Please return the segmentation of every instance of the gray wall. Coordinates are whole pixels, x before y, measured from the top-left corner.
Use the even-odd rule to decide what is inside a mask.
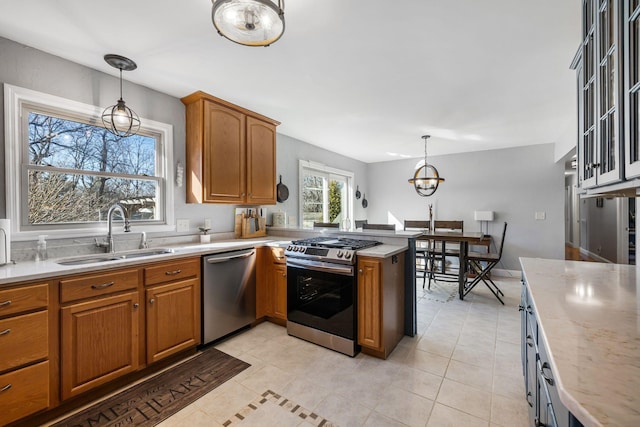
[[[406,180],[412,175],[418,159],[369,164],[369,185],[370,189],[368,218],[370,222],[390,222],[396,219],[400,224],[406,219],[427,219],[428,203],[434,203],[435,219],[463,220],[467,231],[480,231],[480,223],[475,221],[473,216],[475,210],[489,210],[495,212],[495,220],[489,224],[489,232],[497,241],[501,235],[503,222],[509,222],[501,268],[512,270],[520,270],[518,256],[564,259],[564,166],[560,163],[553,163],[554,149],[553,143],[508,149],[429,157],[429,163],[434,165],[445,180],[432,197],[420,197]],[[534,219],[534,212],[545,212],[547,218],[541,221]]]
[[[97,106],[106,106],[114,104],[119,94],[118,78],[17,43],[0,37],[0,82],[27,88]],[[268,211],[284,209],[290,214],[297,216],[298,168],[298,159],[311,160],[356,173],[356,182],[366,181],[366,164],[328,151],[283,135],[277,134],[277,173],[283,175],[283,181],[288,185],[291,195],[286,203],[268,207]],[[174,126],[174,162],[185,162],[185,113],[184,106],[179,99],[124,80],[123,91],[125,100],[141,117],[170,124]],[[195,233],[206,217],[212,219],[213,232],[232,232],[234,227],[233,215],[235,206],[187,204],[185,188],[175,187],[175,218],[180,219],[189,219],[191,231]],[[0,188],[5,188],[4,157],[4,118],[3,103],[0,101],[0,133],[2,139],[0,145]],[[4,190],[0,196],[0,218],[6,218]]]

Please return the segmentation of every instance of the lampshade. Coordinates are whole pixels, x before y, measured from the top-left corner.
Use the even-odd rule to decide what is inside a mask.
[[[474,219],[477,221],[493,221],[494,219],[494,212],[492,211],[474,211]]]
[[[284,14],[284,0],[278,0],[277,5],[269,0],[212,0],[212,22],[220,35],[236,43],[248,46],[268,46],[278,40],[284,32],[285,27]]]
[[[125,137],[133,135],[138,132],[140,125],[140,120],[137,114],[133,110],[126,106],[122,96],[122,70],[130,71],[137,68],[136,63],[128,58],[119,55],[111,54],[106,54],[103,59],[110,65],[120,70],[120,97],[115,105],[108,107],[103,111],[102,118],[103,124],[105,128],[115,135],[121,137]]]
[[[440,183],[445,181],[444,178],[441,178],[437,170],[433,165],[429,165],[427,161],[427,140],[431,135],[423,135],[425,149],[424,164],[415,171],[413,178],[411,178],[407,181],[414,186],[414,188],[419,195],[425,197],[430,196],[435,193]]]

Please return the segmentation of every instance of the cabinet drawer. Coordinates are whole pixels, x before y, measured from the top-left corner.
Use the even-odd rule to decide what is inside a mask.
[[[61,303],[98,296],[135,288],[137,287],[138,279],[138,271],[134,269],[129,270],[124,270],[112,273],[87,276],[79,278],[60,280],[60,299]]]
[[[41,284],[39,285],[28,286],[12,289],[0,290],[0,317],[8,315],[31,310],[48,306],[48,284]]]
[[[193,258],[195,259],[182,260],[173,262],[163,263],[160,265],[148,267],[144,269],[144,279],[145,285],[152,285],[177,280],[195,277],[198,277],[200,272],[200,258]]]
[[[2,356],[0,359],[0,372],[9,369],[48,357],[48,311],[41,311],[39,312],[8,318],[0,321],[0,348],[2,348]]]
[[[49,407],[49,362],[45,361],[35,365],[0,375],[0,425],[5,425],[10,422],[17,420],[31,414]]]

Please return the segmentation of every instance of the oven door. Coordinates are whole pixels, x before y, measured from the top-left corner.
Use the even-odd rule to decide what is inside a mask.
[[[311,262],[305,265],[298,261],[287,259],[287,320],[293,322],[351,340],[355,340],[356,328],[356,313],[355,306],[357,289],[353,266]]]

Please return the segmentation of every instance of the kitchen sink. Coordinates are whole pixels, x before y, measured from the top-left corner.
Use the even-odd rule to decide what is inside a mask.
[[[173,253],[175,250],[168,248],[154,248],[152,249],[143,249],[118,253],[100,254],[73,257],[60,259],[55,263],[62,265],[80,265],[105,262],[139,258],[169,253]]]

